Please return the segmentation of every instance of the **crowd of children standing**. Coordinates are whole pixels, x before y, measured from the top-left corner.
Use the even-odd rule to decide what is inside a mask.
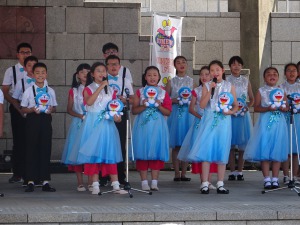
[[[244,61],[238,56],[233,56],[228,64],[232,74],[225,78],[225,70],[221,61],[215,60],[200,69],[199,85],[195,85],[192,78],[187,74],[188,65],[185,56],[178,56],[174,59],[175,77],[169,80],[165,88],[159,85],[161,77],[159,69],[154,66],[147,67],[142,77],[143,86],[134,93],[132,85],[132,77],[129,69],[120,65],[117,46],[112,43],[106,43],[102,50],[106,63],[96,62],[92,65],[80,64],[73,75],[72,87],[68,95],[67,113],[72,117],[62,156],[62,162],[67,165],[69,170],[76,172],[77,182],[77,191],[89,191],[93,194],[99,194],[101,185],[107,185],[109,178],[114,192],[121,194],[128,193],[119,186],[126,184],[125,163],[127,130],[126,125],[126,114],[130,106],[135,117],[132,132],[132,144],[137,169],[140,174],[142,191],[158,191],[159,171],[164,168],[164,162],[169,161],[169,148],[173,149],[171,156],[175,173],[173,178],[174,182],[191,180],[186,174],[188,163],[192,162],[192,172],[200,175],[200,193],[206,194],[215,189],[220,194],[228,194],[229,190],[224,186],[226,163],[230,168],[229,181],[244,181],[243,171],[244,160],[261,162],[265,189],[279,188],[279,173],[281,162],[284,173],[284,182],[288,182],[289,136],[293,137],[293,150],[292,159],[295,165],[291,169],[295,176],[298,172],[298,160],[295,137],[300,138],[300,131],[296,129],[300,122],[299,114],[295,115],[295,124],[292,134],[288,129],[290,114],[289,104],[295,105],[294,97],[286,97],[300,95],[300,85],[298,81],[300,62],[296,64],[290,63],[285,66],[284,73],[286,81],[278,87],[279,74],[277,69],[273,67],[266,68],[263,74],[265,83],[254,97],[249,79],[241,74]],[[42,191],[53,192],[57,190],[48,183],[51,179],[49,167],[52,137],[51,114],[55,112],[57,104],[54,90],[47,85],[47,66],[32,55],[32,47],[27,43],[21,43],[17,49],[18,64],[6,70],[0,93],[0,137],[3,132],[3,99],[8,100],[13,136],[13,175],[9,180],[10,184],[24,180],[25,192],[33,192],[36,186],[42,186]],[[255,112],[261,113],[253,129],[249,109],[253,106]],[[216,188],[211,182],[212,173],[217,173]],[[236,148],[238,152],[238,163],[236,172],[235,157]],[[147,172],[151,170],[151,182],[149,186]],[[110,114],[109,107],[121,109]],[[89,178],[86,187],[83,174]],[[271,165],[272,177],[268,174]],[[188,99],[183,98],[184,94]]]

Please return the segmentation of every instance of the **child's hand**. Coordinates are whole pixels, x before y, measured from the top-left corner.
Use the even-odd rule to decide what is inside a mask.
[[[47,114],[51,114],[52,112],[52,106],[49,106],[47,110],[44,112]]]
[[[172,101],[173,104],[179,104],[179,100],[177,98],[173,98]]]
[[[106,80],[104,80],[100,83],[102,84],[98,87],[100,88],[105,88],[103,87],[108,86],[108,81]]]
[[[226,115],[232,115],[233,113],[233,111],[229,110],[226,112],[223,110],[223,114]]]
[[[283,112],[287,112],[289,110],[288,107],[286,107],[280,106],[279,110]]]
[[[213,90],[211,89],[216,87],[216,83],[212,81],[210,84],[210,90]]]
[[[160,106],[162,102],[158,99],[157,100],[156,98],[155,103],[157,103],[158,106]]]
[[[40,112],[39,108],[35,106],[35,107],[30,108],[34,111],[32,112],[35,112],[36,114],[40,114]]]
[[[148,99],[143,99],[142,101],[142,105],[145,105],[146,102],[148,102]]]
[[[126,105],[126,98],[120,95],[118,95],[118,99],[120,99],[124,105],[125,103]]]
[[[121,116],[115,115],[114,116],[114,121],[117,122],[121,122]]]
[[[268,111],[276,111],[278,109],[276,107],[272,107],[271,104],[268,108]]]

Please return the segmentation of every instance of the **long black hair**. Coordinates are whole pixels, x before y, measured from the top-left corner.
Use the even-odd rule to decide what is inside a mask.
[[[80,71],[84,69],[89,70],[91,69],[90,65],[86,63],[82,63],[84,64],[80,64],[77,68],[76,71],[73,75],[72,84],[72,88],[78,88],[81,83],[79,79],[77,79],[77,75]]]

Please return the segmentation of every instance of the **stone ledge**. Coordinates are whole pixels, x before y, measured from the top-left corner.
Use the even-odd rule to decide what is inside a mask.
[[[80,222],[91,222],[91,213],[87,212],[68,212],[58,213],[52,212],[47,212],[45,213],[32,213],[28,214],[28,222],[33,223],[40,223],[57,222],[61,223]]]
[[[278,218],[277,214],[279,213],[277,211],[269,210],[243,210],[245,211],[227,210],[229,211],[223,210],[225,211],[218,211],[217,214],[217,220],[227,220],[234,221],[253,220],[277,220]]]
[[[6,5],[9,6],[44,6],[46,5],[45,1],[47,0],[25,0],[27,1],[23,0],[6,0]]]
[[[127,3],[113,2],[107,3],[109,2],[84,2],[84,7],[88,7],[95,8],[93,7],[100,8],[138,8],[136,9],[141,8],[141,3]]]
[[[128,212],[122,213],[123,212],[120,212],[116,213],[93,213],[92,216],[92,222],[115,222],[128,221],[126,222],[133,221],[154,221],[154,214],[151,212],[148,213],[144,212],[134,212],[126,213]]]
[[[289,18],[300,17],[300,13],[284,13],[280,12],[278,13],[271,13],[271,18]]]
[[[219,12],[187,12],[187,17],[220,17],[221,15],[221,13]]]

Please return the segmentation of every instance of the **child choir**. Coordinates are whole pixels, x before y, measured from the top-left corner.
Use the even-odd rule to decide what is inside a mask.
[[[187,67],[186,59],[181,55],[173,61],[178,74],[169,81],[166,88],[159,86],[160,76],[159,68],[153,66],[147,67],[142,77],[143,85],[134,95],[130,80],[118,75],[120,64],[118,56],[109,56],[109,65],[97,62],[90,67],[88,64],[80,64],[73,76],[73,83],[69,93],[67,111],[73,118],[69,130],[62,156],[62,162],[68,165],[69,170],[77,173],[77,191],[89,191],[93,194],[100,193],[99,174],[110,176],[112,189],[116,193],[123,194],[120,184],[125,180],[120,174],[117,164],[123,161],[124,154],[118,125],[121,121],[122,109],[126,103],[126,95],[120,94],[124,92],[124,85],[130,89],[130,97],[127,101],[131,104],[133,114],[137,115],[133,124],[132,142],[137,169],[140,173],[142,190],[158,191],[159,171],[164,168],[164,162],[169,161],[169,149],[172,148],[172,159],[175,170],[174,181],[191,181],[186,175],[186,167],[189,162],[193,164],[192,172],[200,174],[200,193],[207,194],[215,188],[218,194],[228,194],[229,190],[223,185],[227,162],[235,159],[233,149],[239,148],[238,171],[235,171],[235,165],[230,167],[229,181],[235,180],[244,181],[242,170],[244,160],[261,163],[265,189],[278,188],[280,165],[284,170],[284,182],[288,181],[288,157],[292,157],[294,163],[293,172],[295,177],[298,172],[298,153],[295,149],[296,140],[300,138],[299,120],[298,116],[300,93],[300,85],[298,81],[298,65],[291,63],[285,66],[285,74],[286,80],[282,85],[278,86],[279,74],[275,67],[267,67],[263,74],[264,84],[258,91],[254,98],[249,80],[241,75],[242,59],[238,56],[231,57],[229,64],[232,73],[226,80],[223,63],[215,60],[200,70],[200,85],[196,86],[186,73]],[[24,174],[18,173],[13,180],[21,177],[26,183],[26,192],[32,192],[37,182],[42,182],[43,191],[54,192],[55,188],[49,185],[50,177],[48,164],[50,159],[52,130],[51,123],[51,113],[55,112],[56,102],[54,90],[47,85],[47,67],[42,63],[37,63],[37,58],[31,57],[29,62],[34,61],[34,70],[28,72],[24,89],[24,80],[16,85],[19,92],[8,98],[12,105],[18,105],[20,114],[33,126],[27,126],[24,168]],[[290,114],[289,110],[290,104],[296,113],[293,133],[288,132]],[[254,112],[260,113],[252,133],[252,124],[248,108],[254,104]],[[216,187],[211,184],[211,173],[217,173]],[[289,155],[289,138],[291,134],[293,139],[292,156]],[[82,174],[88,175],[88,187],[85,187]],[[151,182],[149,186],[147,176],[148,170],[151,170]],[[186,92],[187,99],[183,98],[181,92]],[[48,146],[40,142],[39,138],[43,139]],[[4,88],[4,98],[9,92]],[[271,166],[272,176],[268,175]],[[2,123],[0,123],[0,131],[2,131]],[[111,115],[111,109],[115,110]],[[119,106],[121,111],[117,112]]]

